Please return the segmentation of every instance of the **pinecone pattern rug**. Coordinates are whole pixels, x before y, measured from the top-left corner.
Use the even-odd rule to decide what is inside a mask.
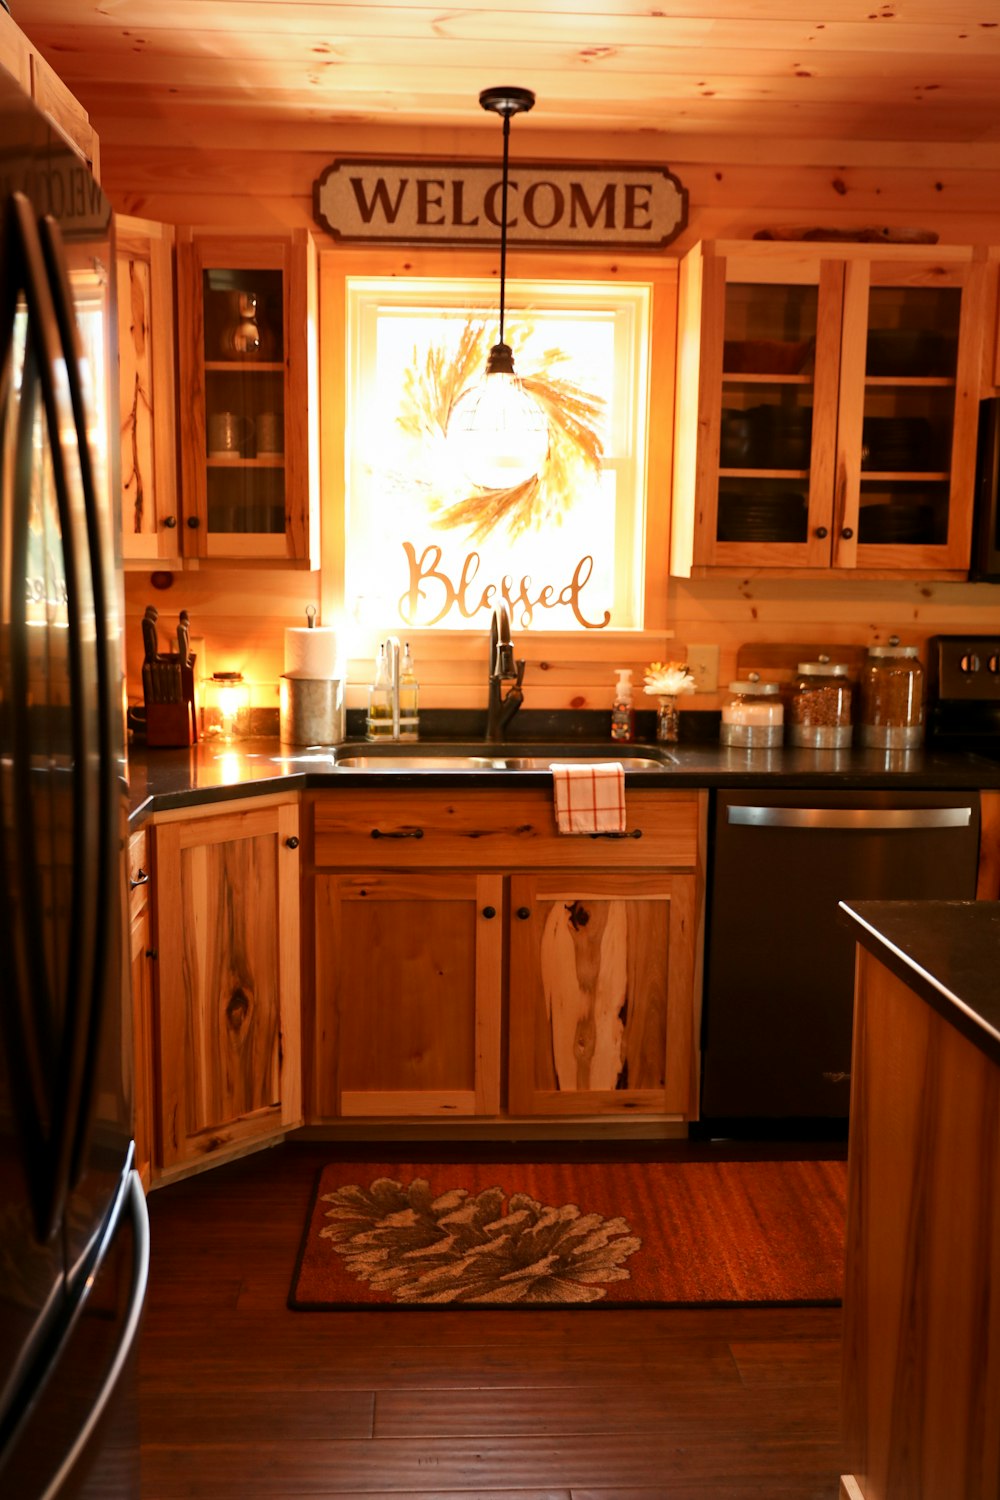
[[[320,1172],[288,1303],[296,1310],[343,1310],[349,1308],[520,1308],[835,1305],[842,1294],[847,1164],[838,1160],[537,1164],[336,1163]]]

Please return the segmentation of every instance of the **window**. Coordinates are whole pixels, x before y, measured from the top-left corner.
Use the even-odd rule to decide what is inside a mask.
[[[644,284],[507,282],[505,338],[514,350],[515,368],[550,414],[549,452],[536,478],[511,489],[483,489],[468,481],[448,440],[448,416],[462,391],[482,377],[488,351],[497,338],[497,283],[493,280],[347,279],[348,348],[345,603],[360,621],[402,629],[481,629],[495,604],[505,599],[518,630],[640,629],[642,623],[643,539],[650,288]]]

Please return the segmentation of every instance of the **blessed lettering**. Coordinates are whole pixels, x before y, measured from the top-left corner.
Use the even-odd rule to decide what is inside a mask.
[[[606,610],[600,620],[590,620],[583,613],[579,597],[593,573],[593,556],[585,555],[579,559],[569,581],[561,587],[548,583],[536,589],[529,575],[523,575],[518,582],[507,574],[498,586],[492,583],[477,588],[475,580],[480,568],[481,557],[474,551],[466,555],[457,582],[441,568],[443,549],[435,544],[428,545],[418,557],[415,545],[405,540],[402,544],[409,572],[409,583],[398,604],[400,618],[409,626],[429,627],[439,623],[454,609],[468,621],[504,602],[512,620],[525,629],[531,625],[536,610],[568,606],[578,623],[586,629],[603,629],[610,623],[611,614]]]

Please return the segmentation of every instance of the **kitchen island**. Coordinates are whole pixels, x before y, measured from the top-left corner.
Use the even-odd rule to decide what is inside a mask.
[[[1000,902],[859,902],[842,906],[859,940],[852,1077],[843,1377],[845,1455],[847,1468],[841,1500],[994,1500],[1000,1487],[1000,983]]]

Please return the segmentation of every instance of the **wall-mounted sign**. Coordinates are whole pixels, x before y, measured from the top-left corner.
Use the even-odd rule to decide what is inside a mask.
[[[314,218],[337,240],[347,242],[463,245],[496,245],[501,227],[502,174],[496,163],[423,159],[397,160],[340,158],[326,167],[314,184]],[[651,251],[668,245],[687,223],[687,191],[670,171],[662,167],[611,164],[596,166],[553,166],[520,162],[509,169],[508,243],[539,248],[610,248]]]

